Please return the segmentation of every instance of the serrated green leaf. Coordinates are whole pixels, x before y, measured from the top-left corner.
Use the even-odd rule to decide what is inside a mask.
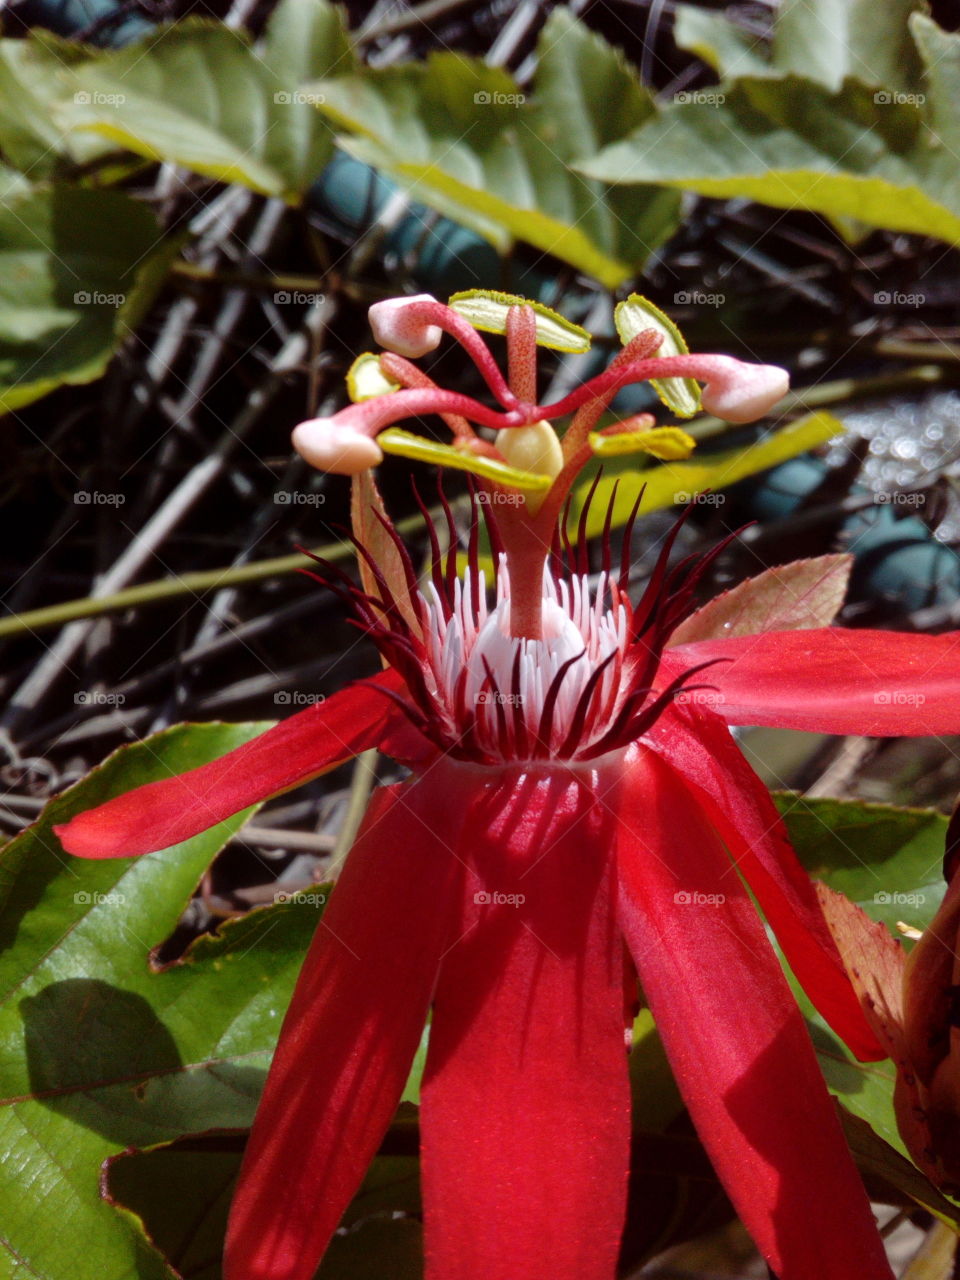
[[[960,141],[960,122],[957,111],[957,103],[960,92],[960,35],[942,30],[937,24],[920,12],[915,12],[909,24],[923,67],[924,88],[928,97],[928,120],[936,138],[955,153]]]
[[[710,11],[693,4],[677,4],[673,38],[678,46],[692,51],[724,78],[765,74],[768,70],[767,50],[763,40],[750,34],[725,17],[723,13]]]
[[[52,177],[65,158],[81,164],[110,149],[102,140],[67,136],[54,120],[51,105],[66,93],[64,70],[81,65],[95,55],[95,51],[73,42],[60,41],[48,33],[41,36],[30,35],[27,39],[0,39],[0,149],[8,161],[29,175],[34,182]]]
[[[931,875],[938,875],[947,819],[933,812],[805,796],[786,791],[773,796],[801,862],[812,875],[854,900],[873,918],[893,924],[917,909],[909,900],[926,899],[918,905],[932,917],[942,895],[929,884]],[[891,1061],[860,1063],[822,1019],[789,973],[795,996],[806,1017],[818,1059],[831,1092],[855,1120],[844,1125],[857,1161],[873,1192],[882,1193],[875,1180],[894,1188],[906,1199],[893,1203],[919,1204],[955,1226],[960,1225],[960,1209],[945,1198],[911,1162],[898,1129],[893,1103],[896,1068]]]
[[[221,181],[241,183],[260,193],[298,203],[332,153],[332,139],[311,95],[300,88],[308,77],[338,74],[352,66],[339,10],[320,1],[288,0],[274,13],[263,49],[255,52],[242,34],[223,26],[188,20],[158,31],[139,43],[104,54],[73,71],[70,94],[56,103],[56,120],[62,129],[94,133],[149,159],[173,163]]]
[[[810,80],[791,75],[779,79],[744,77],[725,90],[725,102],[716,106],[700,103],[669,105],[658,118],[576,166],[584,173],[613,182],[656,182],[717,197],[746,197],[778,208],[806,208],[842,223],[852,219],[862,224],[935,236],[950,243],[960,243],[960,191],[955,158],[928,130],[918,102],[894,98],[880,103],[873,88],[848,79],[837,94]]]
[[[691,460],[638,470],[628,460],[604,459],[601,477],[588,515],[587,536],[595,536],[602,532],[608,504],[613,501],[613,527],[620,527],[628,518],[640,483],[646,486],[641,511],[647,512],[679,503],[685,503],[707,490],[721,490],[748,476],[765,470],[822,444],[843,431],[843,424],[830,413],[818,411],[765,436],[749,446],[711,454],[698,451]],[[594,479],[589,468],[572,492],[571,517],[574,529]],[[625,474],[632,471],[634,483],[624,483]],[[614,489],[619,477],[620,483],[614,498]],[[714,500],[724,498],[719,493]]]
[[[424,64],[394,67],[307,86],[325,98],[319,109],[347,133],[338,140],[352,155],[386,172],[422,200],[469,227],[506,253],[515,239],[526,241],[613,286],[627,279],[676,226],[678,205],[655,192],[613,192],[570,171],[566,162],[585,147],[593,151],[650,116],[652,103],[618,53],[560,9],[548,21],[538,47],[539,65],[530,100],[506,72],[454,54],[432,54]]]
[[[180,242],[162,237],[151,209],[121,193],[62,186],[25,189],[15,183],[9,199],[0,206],[0,410],[11,410],[30,403],[64,383],[83,384],[102,375],[115,349],[132,331],[159,288]]]
[[[896,923],[901,920],[922,929],[930,925],[945,892],[942,864],[948,818],[936,811],[824,798],[810,799],[791,792],[774,795],[799,858],[809,873],[858,904],[871,917],[888,925],[897,937]]]
[[[138,1216],[148,1237],[176,1269],[178,1274],[194,1280],[221,1280],[220,1264],[228,1214],[247,1135],[223,1133],[193,1137],[144,1151],[126,1152],[109,1160],[105,1170],[107,1196],[117,1209]],[[365,1236],[363,1224],[376,1215],[420,1215],[419,1162],[416,1156],[378,1156],[373,1160],[362,1185],[344,1214],[343,1226],[358,1232],[366,1245],[373,1248],[373,1239]],[[320,1275],[339,1275],[353,1253],[344,1254],[334,1242]],[[381,1275],[394,1275],[387,1259],[380,1259]]]
[[[674,35],[677,44],[698,54],[725,80],[757,75],[776,77],[795,72],[837,91],[848,76],[876,88],[900,91],[917,90],[921,66],[907,26],[910,15],[925,8],[921,0],[897,0],[879,7],[870,0],[784,0],[775,13],[772,41],[768,41],[719,13],[688,4],[678,4]]]
[[[174,728],[120,752],[48,806],[38,823],[9,844],[0,856],[0,1129],[0,1274],[29,1274],[42,1280],[170,1279],[171,1273],[141,1238],[130,1215],[119,1215],[99,1197],[99,1173],[102,1160],[127,1147],[142,1147],[219,1127],[242,1128],[250,1122],[305,946],[316,925],[317,910],[304,900],[254,913],[193,948],[182,964],[151,972],[149,954],[173,929],[204,868],[249,814],[244,813],[170,850],[133,860],[90,861],[66,856],[51,827],[119,792],[219,756],[263,730],[263,725],[213,725]]]
[[[786,0],[777,11],[772,51],[772,65],[782,72],[793,72],[818,81],[834,92],[838,90],[849,76],[873,88],[903,91],[918,88],[920,68],[917,52],[909,36],[908,19],[912,13],[925,7],[922,0],[892,0],[879,6],[872,0]]]
[[[631,294],[627,299],[617,304],[614,315],[615,323],[621,342],[626,345],[645,330],[652,329],[661,335],[661,344],[653,354],[656,358],[688,354],[689,348],[675,323],[662,311],[647,299],[637,294]],[[663,402],[675,413],[684,418],[689,418],[699,411],[701,403],[700,387],[695,379],[670,377],[665,379],[651,379],[651,384]]]
[[[903,1153],[887,1142],[874,1130],[871,1124],[846,1107],[841,1107],[841,1118],[846,1138],[858,1167],[865,1178],[871,1196],[889,1204],[893,1199],[890,1191],[899,1192],[901,1197],[897,1202],[910,1210],[917,1204],[950,1225],[955,1232],[960,1226],[960,1208],[939,1192],[922,1172]]]
[[[195,1280],[221,1280],[221,1257],[228,1213],[242,1154],[244,1135],[201,1135],[146,1151],[131,1151],[110,1158],[105,1167],[106,1195],[118,1210],[137,1215],[148,1237],[179,1274]]]

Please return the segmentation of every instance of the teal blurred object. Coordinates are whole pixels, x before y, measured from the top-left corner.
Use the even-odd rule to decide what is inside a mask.
[[[94,27],[94,33],[89,39],[90,44],[107,47],[120,47],[131,43],[152,31],[157,24],[135,10],[128,4],[119,4],[114,0],[24,0],[15,6],[16,17],[26,27],[43,27],[63,37],[70,37]]]
[[[581,286],[571,286],[565,269],[550,271],[549,259],[538,253],[536,265],[525,264],[518,255],[504,261],[489,242],[449,218],[440,217],[423,204],[412,202],[386,230],[380,250],[381,258],[413,264],[417,286],[442,297],[470,288],[499,288],[560,308],[574,321],[582,317],[591,304],[593,292]],[[310,191],[307,202],[345,234],[357,237],[367,231],[399,190],[394,183],[360,161],[338,152]]]
[[[842,526],[844,541],[856,558],[851,587],[851,598],[869,600],[895,599],[905,611],[949,605],[960,599],[960,557],[952,548],[936,540],[925,522],[914,516],[897,518],[897,506],[877,501],[848,517]],[[751,517],[761,522],[779,522],[796,513],[804,501],[822,484],[828,473],[827,465],[817,458],[801,457],[780,465],[749,485],[745,496]],[[857,484],[851,488],[851,494],[868,496],[869,490]]]

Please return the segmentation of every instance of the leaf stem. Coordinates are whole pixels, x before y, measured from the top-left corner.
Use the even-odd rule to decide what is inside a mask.
[[[97,617],[129,608],[187,595],[200,595],[223,588],[254,582],[311,567],[312,562],[305,554],[298,553],[240,565],[195,572],[139,584],[100,598],[79,598],[0,619],[0,638],[53,628],[81,618]],[[346,540],[314,548],[313,554],[328,560],[337,561],[351,556],[354,548]],[[401,534],[415,533],[424,526],[419,514],[397,522],[396,527]]]

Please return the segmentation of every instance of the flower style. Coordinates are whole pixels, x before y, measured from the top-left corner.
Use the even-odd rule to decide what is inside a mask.
[[[290,789],[374,745],[410,768],[409,780],[377,791],[309,952],[277,1048],[234,1201],[225,1266],[226,1280],[309,1280],[392,1119],[428,1016],[432,1025],[419,1109],[427,1280],[613,1280],[625,1210],[630,1124],[625,1036],[639,979],[694,1123],[736,1208],[779,1280],[890,1280],[884,1250],[795,1002],[750,894],[759,904],[797,977],[830,1024],[862,1057],[884,1057],[768,793],[733,742],[728,725],[768,725],[845,734],[933,734],[960,730],[959,639],[830,628],[780,629],[782,609],[750,628],[747,587],[687,617],[703,560],[669,568],[667,544],[639,603],[628,600],[626,572],[589,577],[582,538],[572,547],[553,536],[571,483],[592,453],[633,447],[674,457],[687,437],[646,417],[596,429],[619,387],[646,378],[686,413],[700,380],[704,406],[739,422],[762,414],[784,393],[784,373],[719,356],[686,354],[657,312],[633,298],[618,315],[625,346],[606,372],[550,406],[535,403],[535,343],[578,343],[573,325],[504,295],[469,295],[447,307],[427,297],[377,303],[370,315],[385,354],[360,358],[350,375],[357,404],[296,429],[296,447],[315,465],[352,474],[364,529],[363,585],[336,581],[385,661],[385,670],[294,716],[220,760],[116,798],[59,829],[66,849],[84,857],[130,856],[173,845],[254,802]],[[423,453],[432,447],[390,425],[423,414],[440,414],[455,436],[443,459],[472,471],[494,549],[496,600],[488,605],[475,505],[466,574],[433,538],[432,573],[422,587],[364,472],[389,448]],[[410,360],[436,346],[444,332],[464,345],[500,408],[439,388]],[[510,378],[502,376],[476,328],[506,332]],[[574,415],[561,440],[549,420]]]

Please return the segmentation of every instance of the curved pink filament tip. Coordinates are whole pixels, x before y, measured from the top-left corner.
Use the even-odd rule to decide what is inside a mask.
[[[494,395],[506,409],[513,410],[520,402],[511,390],[488,348],[476,329],[453,309],[441,303],[431,295],[425,294],[402,298],[387,299],[371,305],[368,315],[374,338],[382,347],[409,358],[415,358],[436,349],[442,332],[446,332],[465,348]]]

